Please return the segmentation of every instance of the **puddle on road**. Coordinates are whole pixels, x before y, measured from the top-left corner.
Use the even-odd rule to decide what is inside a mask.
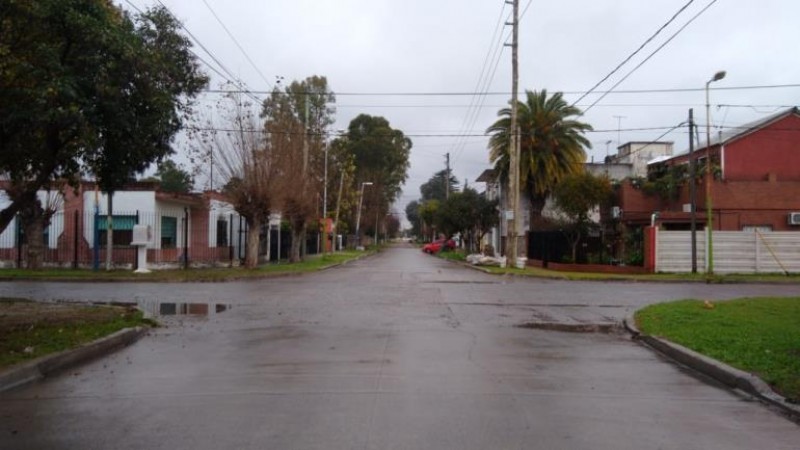
[[[217,303],[168,302],[141,301],[136,304],[144,313],[146,317],[152,318],[168,316],[212,317],[229,310],[233,307],[229,304]]]

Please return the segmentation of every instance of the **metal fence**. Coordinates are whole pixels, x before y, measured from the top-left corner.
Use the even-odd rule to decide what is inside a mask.
[[[247,244],[247,226],[245,220],[237,214],[211,215],[206,211],[193,211],[188,209],[162,212],[114,212],[112,219],[112,263],[115,268],[138,268],[137,247],[132,245],[134,225],[148,225],[150,238],[147,247],[148,267],[153,269],[187,267],[230,266],[238,265],[244,258]],[[41,236],[43,247],[43,263],[45,267],[96,268],[105,264],[107,252],[107,233],[108,217],[102,214],[73,211],[54,214]],[[17,216],[0,235],[0,267],[26,267],[28,260],[29,237],[25,235],[21,220]],[[291,232],[264,225],[260,233],[260,256],[262,261],[279,260],[287,257],[291,243]],[[306,254],[317,254],[319,236],[313,234],[308,236],[304,250]]]

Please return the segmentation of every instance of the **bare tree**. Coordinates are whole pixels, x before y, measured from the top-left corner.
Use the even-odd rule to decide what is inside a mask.
[[[333,121],[334,110],[331,105],[336,97],[328,90],[326,77],[312,76],[300,82],[294,81],[282,91],[278,88],[274,89],[271,96],[263,104],[262,117],[266,118],[265,126],[268,144],[273,156],[277,175],[275,179],[275,199],[283,216],[290,224],[292,231],[292,241],[289,262],[299,262],[302,258],[301,248],[304,242],[306,229],[321,210],[325,137],[325,130]]]
[[[268,222],[273,203],[275,178],[273,153],[264,135],[264,128],[250,108],[250,104],[235,96],[231,96],[227,105],[221,115],[226,123],[220,128],[207,127],[214,130],[197,138],[196,144],[202,148],[197,153],[206,154],[213,154],[215,159],[215,178],[239,214],[244,218],[247,225],[247,241],[244,267],[251,268],[257,267],[260,241],[260,232],[263,224]]]

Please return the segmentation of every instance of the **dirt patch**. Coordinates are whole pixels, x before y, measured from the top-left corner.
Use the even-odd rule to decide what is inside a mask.
[[[0,299],[0,338],[6,332],[34,326],[83,324],[104,323],[126,315],[135,313],[135,308],[127,307],[91,306],[57,303],[42,303],[19,299]]]

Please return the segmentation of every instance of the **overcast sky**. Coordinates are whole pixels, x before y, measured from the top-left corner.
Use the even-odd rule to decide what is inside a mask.
[[[269,91],[279,75],[287,81],[324,74],[337,97],[337,121],[333,128],[342,130],[360,113],[383,116],[412,139],[411,168],[397,211],[419,196],[419,186],[445,165],[445,153],[450,153],[453,175],[470,183],[489,166],[484,130],[495,120],[497,111],[511,98],[511,51],[502,45],[511,28],[503,26],[512,8],[501,0],[161,0],[216,59],[254,91]],[[694,108],[697,123],[706,125],[703,86],[719,70],[727,70],[727,78],[712,85],[711,98],[713,126],[735,127],[800,103],[800,0],[783,0],[520,0],[520,10],[528,8],[520,23],[520,89],[562,91],[570,103],[594,86],[686,5],[692,3],[641,52],[577,106],[584,110],[652,53],[657,52],[614,90],[621,91],[695,89],[699,91],[651,93],[611,93],[586,112],[583,120],[598,130],[587,135],[594,147],[587,153],[598,162],[622,142],[655,140],[687,118],[689,108]],[[674,141],[678,153],[689,147],[684,127],[661,138]],[[347,95],[375,93],[461,94],[484,92],[503,95]],[[243,53],[212,13],[212,9],[242,47]],[[151,0],[129,0],[140,8],[158,3]],[[795,86],[754,89],[720,89],[779,85]],[[224,79],[209,70],[215,87]],[[213,61],[201,47],[194,50],[209,62]],[[203,94],[204,101],[214,102],[214,94]],[[656,49],[675,35],[660,51]]]

